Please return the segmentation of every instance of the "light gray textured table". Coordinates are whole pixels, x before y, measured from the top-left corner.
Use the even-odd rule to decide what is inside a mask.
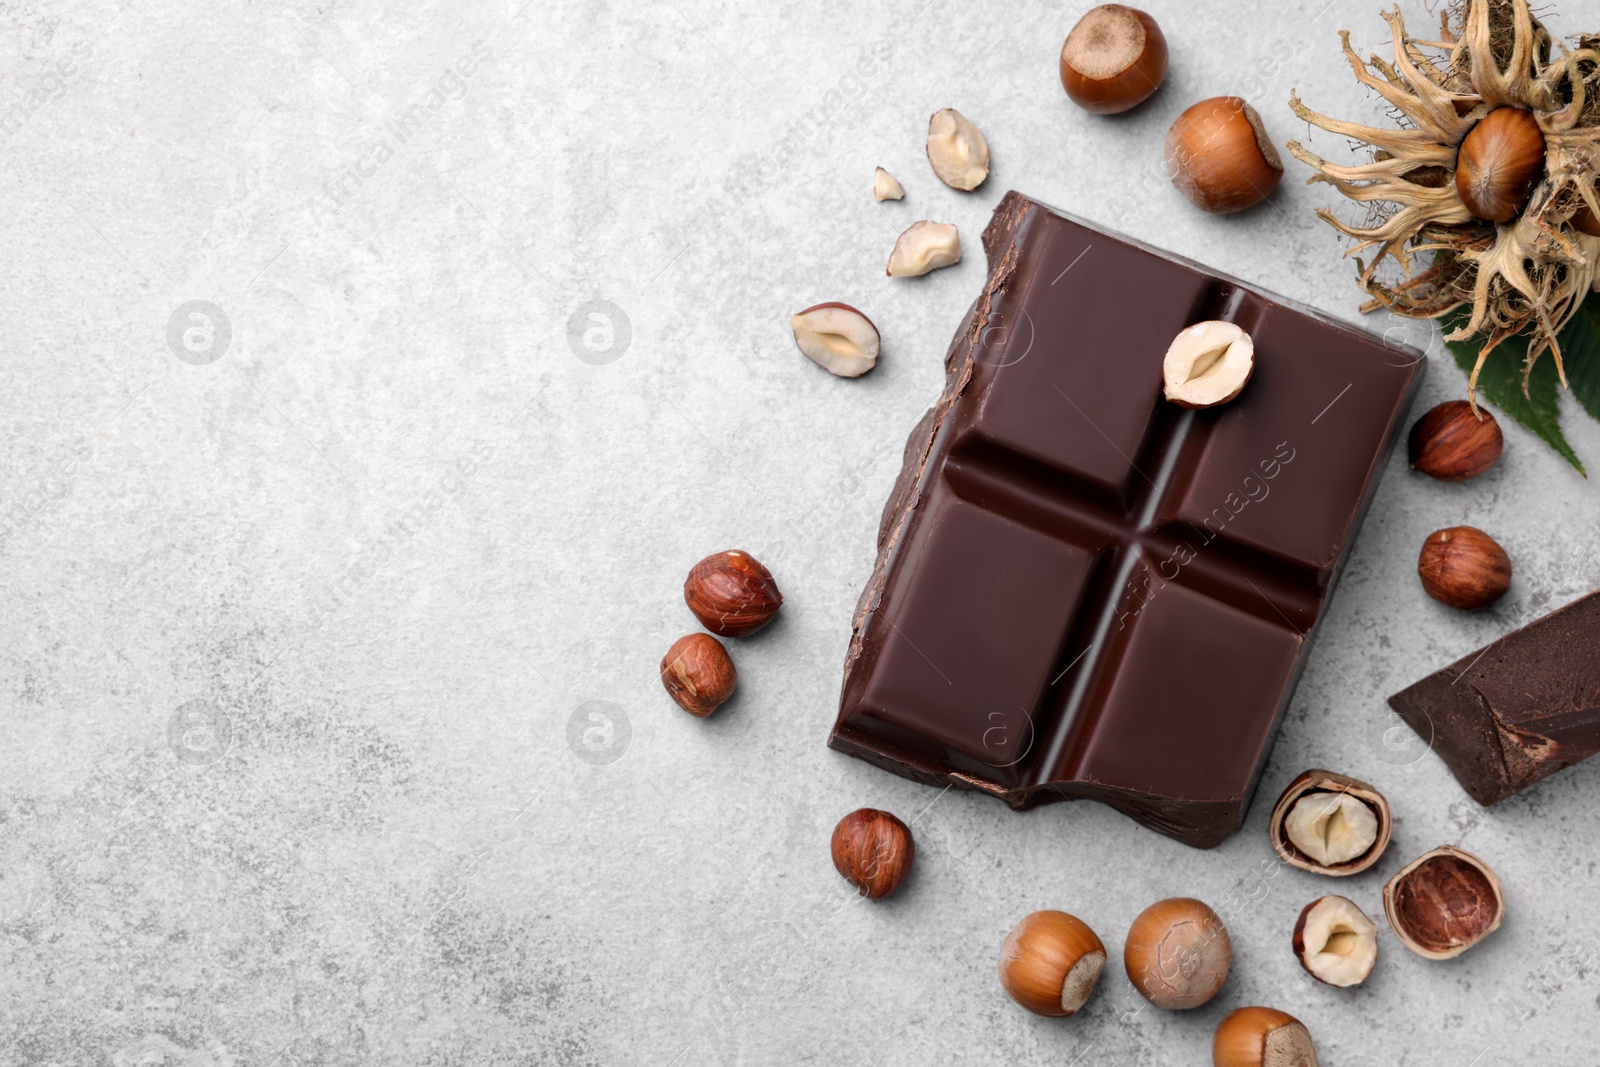
[[[1289,88],[1331,114],[1381,118],[1338,56],[1340,27],[1365,51],[1388,46],[1377,3],[1149,4],[1172,41],[1172,74],[1150,105],[1115,121],[1078,113],[1059,90],[1055,55],[1076,11],[1060,4],[619,2],[177,4],[23,0],[1,10],[7,116],[0,145],[3,430],[0,656],[0,1063],[45,1065],[1202,1063],[1222,1013],[1266,1001],[1305,1020],[1330,1065],[1591,1064],[1598,1039],[1600,765],[1576,768],[1490,813],[1470,801],[1431,753],[1386,747],[1386,694],[1599,582],[1594,489],[1524,431],[1510,427],[1504,462],[1474,484],[1432,484],[1392,459],[1262,783],[1266,800],[1307,765],[1369,778],[1395,803],[1396,840],[1377,870],[1339,885],[1272,864],[1259,799],[1244,831],[1214,852],[1194,852],[1088,802],[1017,815],[991,799],[921,787],[825,749],[851,617],[906,432],[941,388],[943,349],[985,273],[976,239],[995,201],[1011,187],[1342,317],[1356,319],[1353,267],[1312,209],[1334,201],[1296,162],[1270,205],[1231,219],[1200,215],[1160,177],[1162,133],[1188,102],[1231,91],[1257,102],[1279,141],[1308,132],[1286,109]],[[1481,853],[1504,877],[1511,911],[1503,929],[1457,962],[1425,963],[1383,930],[1378,970],[1359,990],[1318,988],[1292,959],[1289,928],[1306,900],[1339,890],[1381,917],[1380,885],[1411,856],[1448,841]],[[661,652],[692,625],[678,588],[694,559],[736,545],[770,562],[789,600],[773,627],[735,645],[741,691],[712,721],[695,721],[669,703],[655,676]],[[1184,1015],[1142,1010],[1115,957],[1128,923],[1146,902],[1175,894],[1237,902],[1234,975],[1216,1003]],[[993,972],[1009,925],[1038,907],[1065,907],[1093,923],[1114,951],[1105,981],[1080,1019],[1037,1020],[1004,999]],[[1413,568],[1424,535],[1459,522],[1485,527],[1516,562],[1513,592],[1487,615],[1463,617],[1424,598]],[[864,804],[914,819],[918,869],[897,898],[862,905],[831,868],[826,841],[837,817]],[[866,308],[885,334],[881,366],[859,382],[832,379],[794,351],[788,314],[829,298]],[[971,196],[938,185],[921,154],[927,114],[947,105],[977,120],[995,151],[992,178]],[[911,283],[882,276],[896,232],[921,217],[958,222],[969,253],[959,266]],[[1464,390],[1430,325],[1368,320],[1432,354],[1418,410]],[[877,163],[905,182],[907,200],[879,206],[867,192]],[[1567,403],[1577,449],[1600,465],[1600,430]],[[1558,32],[1600,21],[1591,1],[1565,4]],[[227,316],[188,320],[186,301],[207,301]]]

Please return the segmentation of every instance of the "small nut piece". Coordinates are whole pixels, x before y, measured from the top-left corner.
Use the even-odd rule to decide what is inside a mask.
[[[1149,906],[1134,921],[1127,936],[1123,959],[1129,980],[1148,1001],[1159,1008],[1179,1010],[1197,1007],[1211,1000],[1223,988],[1231,963],[1231,942],[1224,923],[1209,906],[1194,898],[1171,898]]]
[[[905,194],[901,183],[879,165],[876,169],[873,191],[876,202],[881,202],[887,200],[901,200]]]
[[[890,276],[910,277],[924,275],[936,269],[952,265],[961,260],[961,249],[959,233],[954,224],[925,221],[917,221],[900,235],[889,258],[886,273]]]
[[[1233,213],[1259,204],[1275,189],[1283,174],[1282,162],[1255,109],[1241,98],[1229,96],[1203,100],[1183,112],[1169,130],[1166,140],[1166,162],[1172,183],[1195,205],[1212,213]]]
[[[1060,79],[1069,98],[1085,110],[1103,115],[1127,111],[1153,95],[1165,78],[1168,56],[1167,42],[1155,20],[1145,12],[1118,4],[1106,4],[1090,9],[1068,34],[1060,54]]]
[[[1027,915],[1008,935],[1002,949],[999,971],[1001,985],[1017,1003],[1035,1014],[1053,1017],[1066,1017],[1075,1014],[1092,994],[1105,962],[1105,946],[1091,928],[1075,916],[1056,910],[1042,910]]]
[[[862,808],[847,815],[838,822],[831,838],[832,859],[836,868],[862,895],[871,899],[880,899],[893,893],[909,874],[916,849],[909,828],[893,814],[878,809]]]
[[[1215,1032],[1213,1046],[1213,1067],[1319,1067],[1314,1045],[1306,1027],[1292,1016],[1273,1008],[1254,1006],[1238,1009],[1223,1019]]]
[[[1164,393],[1167,399],[1183,407],[1207,408],[1231,401],[1238,396],[1253,373],[1253,342],[1249,334],[1234,323],[1214,320],[1194,324],[1181,331],[1170,345],[1163,362]]]
[[[1519,215],[1544,173],[1547,144],[1538,122],[1530,112],[1516,107],[1500,107],[1486,115],[1463,138],[1458,151],[1455,184],[1462,204],[1475,218],[1507,224]]]
[[[837,376],[851,378],[860,377],[875,366],[880,349],[880,336],[874,324],[859,310],[847,304],[832,302],[812,306],[792,316],[791,326],[797,346],[807,358]]]
[[[1411,429],[1408,440],[1408,455],[1411,468],[1438,480],[1456,482],[1472,478],[1488,470],[1499,458],[1503,449],[1503,434],[1492,414],[1481,409],[1475,414],[1470,403],[1461,399],[1440,403],[1418,419]]]
[[[1286,863],[1309,872],[1333,876],[1348,876],[1370,868],[1381,857],[1389,842],[1392,830],[1392,818],[1387,800],[1370,784],[1335,772],[1316,769],[1304,771],[1287,787],[1275,805],[1269,820],[1269,835],[1276,852]]]
[[[736,670],[723,644],[707,634],[695,633],[684,636],[673,644],[661,661],[660,673],[663,684],[669,694],[683,709],[698,717],[708,717],[733,694],[737,679]]]
[[[956,190],[970,191],[980,186],[989,174],[989,148],[983,136],[974,123],[954,109],[947,108],[934,113],[930,119],[926,150],[932,168],[939,179]]]
[[[1459,526],[1436,531],[1425,540],[1418,562],[1418,575],[1427,594],[1444,604],[1462,610],[1479,610],[1496,602],[1508,591],[1512,576],[1512,565],[1505,551],[1492,537],[1475,527]]]
[[[1387,883],[1384,889],[1384,910],[1398,938],[1411,950],[1427,959],[1442,960],[1457,957],[1500,926],[1506,908],[1499,879],[1484,861],[1473,854],[1449,845],[1429,852],[1404,868]]]
[[[769,623],[783,602],[783,597],[767,568],[743,551],[729,550],[707,556],[692,568],[683,584],[685,601],[702,625],[716,634],[726,637],[743,637],[757,632]]]
[[[1353,902],[1342,896],[1328,895],[1311,902],[1302,910],[1294,931],[1293,945],[1296,956],[1311,975],[1323,983],[1342,988],[1360,984],[1370,975],[1377,958],[1377,927]]]

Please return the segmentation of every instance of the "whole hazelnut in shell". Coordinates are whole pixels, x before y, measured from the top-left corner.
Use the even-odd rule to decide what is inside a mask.
[[[1056,910],[1043,910],[1029,914],[1006,936],[999,967],[1000,982],[1008,994],[1027,1010],[1043,1016],[1063,1017],[1075,1014],[1092,993],[1105,964],[1105,946],[1091,928],[1075,916]]]
[[[1194,898],[1171,898],[1149,906],[1133,921],[1124,946],[1124,963],[1128,977],[1138,991],[1154,1006],[1181,1011],[1206,1004],[1223,988],[1231,963],[1231,942],[1224,923],[1208,905]]]

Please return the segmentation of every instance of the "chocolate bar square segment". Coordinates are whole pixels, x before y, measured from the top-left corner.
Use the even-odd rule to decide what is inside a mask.
[[[877,560],[858,607],[832,746],[916,779],[988,791],[1018,808],[1060,799],[1094,798],[1192,846],[1215,846],[1241,824],[1317,623],[1419,378],[1421,357],[1186,262],[1099,231],[1010,192],[984,234],[990,278],[947,354],[947,388],[908,440],[903,469],[883,515]],[[1187,325],[1213,319],[1235,321],[1256,338],[1257,378],[1223,408],[1195,412],[1165,402],[1160,368],[1169,343]]]
[[[1390,697],[1389,704],[1442,759],[1468,794],[1484,806],[1495,805],[1563,769],[1600,753],[1600,595],[1597,591],[1506,636]]]

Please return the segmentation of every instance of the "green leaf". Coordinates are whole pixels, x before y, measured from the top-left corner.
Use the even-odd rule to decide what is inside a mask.
[[[1481,396],[1541,438],[1582,474],[1587,472],[1563,434],[1559,424],[1559,379],[1553,358],[1547,353],[1538,360],[1528,378],[1526,394],[1523,387],[1523,367],[1528,351],[1527,338],[1516,335],[1507,339],[1490,353],[1479,375],[1477,388]],[[1475,338],[1464,342],[1446,341],[1461,367],[1470,374],[1477,360],[1482,341]],[[1600,373],[1594,365],[1600,352],[1592,352],[1566,364],[1570,383],[1579,361],[1583,362],[1585,375]],[[1443,325],[1447,334],[1466,322],[1465,316],[1458,313],[1447,318]],[[1565,330],[1562,335],[1564,359],[1567,347]],[[1587,325],[1597,325],[1591,318]]]
[[[1559,336],[1568,381],[1571,391],[1582,407],[1594,418],[1600,419],[1600,294],[1591,293]]]

